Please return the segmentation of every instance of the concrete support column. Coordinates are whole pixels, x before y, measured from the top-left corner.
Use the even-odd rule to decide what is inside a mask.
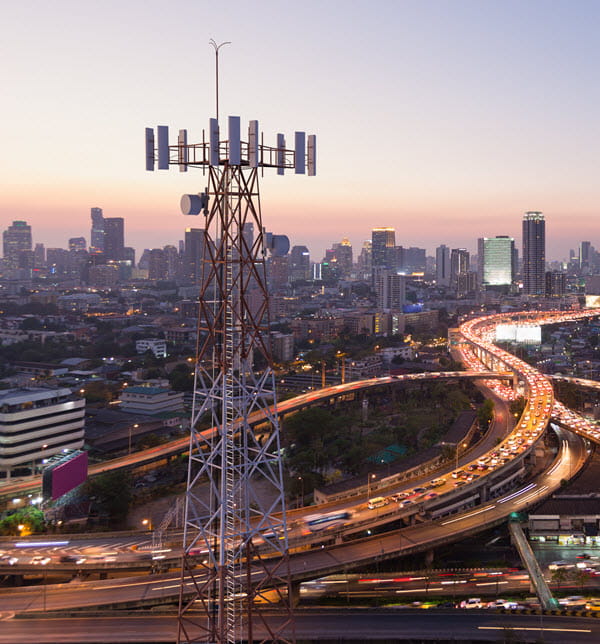
[[[300,585],[301,585],[299,581],[291,581],[289,587],[289,603],[291,608],[294,608],[298,606],[300,599]]]
[[[425,564],[426,568],[430,568],[432,566],[434,559],[434,549],[430,549],[425,552]]]
[[[486,502],[489,498],[489,488],[485,485],[480,488],[480,500],[482,504]]]

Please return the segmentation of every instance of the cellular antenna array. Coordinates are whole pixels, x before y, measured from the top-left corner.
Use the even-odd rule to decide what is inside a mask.
[[[286,513],[275,384],[269,338],[269,307],[266,278],[267,244],[260,208],[258,173],[269,168],[314,176],[316,171],[316,136],[295,132],[293,149],[287,148],[284,134],[277,135],[276,146],[264,145],[257,120],[249,121],[246,138],[242,140],[240,117],[229,116],[227,138],[222,138],[219,120],[212,118],[199,143],[189,143],[187,130],[179,130],[176,144],[170,144],[168,127],[146,128],[146,170],[199,167],[207,177],[205,189],[196,194],[183,195],[180,203],[184,214],[204,217],[194,394],[191,421],[179,619],[178,642],[233,642],[246,641],[290,642],[295,641],[291,606]],[[274,601],[285,610],[285,619],[268,620],[265,612]],[[258,355],[265,369],[254,368]]]

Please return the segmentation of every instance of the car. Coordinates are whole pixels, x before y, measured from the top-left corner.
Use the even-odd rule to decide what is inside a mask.
[[[438,494],[434,492],[432,492],[425,495],[424,500],[431,500],[438,497]]]
[[[460,608],[470,609],[477,608],[483,608],[484,606],[480,598],[470,598],[460,602]]]
[[[16,564],[18,562],[18,558],[8,554],[7,554],[0,556],[0,565],[8,565],[12,566]]]
[[[29,563],[33,565],[47,565],[51,561],[50,557],[45,556],[41,555],[37,555],[33,557],[32,558]]]
[[[600,599],[590,599],[585,605],[586,610],[593,611],[600,611]]]
[[[465,485],[468,483],[464,480],[458,480],[454,482],[454,487],[460,487]]]
[[[562,560],[554,561],[547,566],[550,571],[554,571],[560,569],[571,569],[575,567],[575,564]]]
[[[575,596],[570,596],[560,599],[559,600],[559,604],[565,606],[571,607],[578,606],[583,606],[586,604],[586,600],[583,596],[573,595]]]
[[[421,494],[427,491],[427,488],[423,487],[415,487],[412,491],[418,494]]]

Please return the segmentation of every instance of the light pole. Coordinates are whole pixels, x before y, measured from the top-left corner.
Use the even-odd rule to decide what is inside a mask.
[[[371,494],[371,479],[375,479],[377,474],[373,474],[369,473],[367,479],[367,501],[369,501]]]
[[[455,469],[458,469],[459,450],[459,446],[460,448],[462,446],[463,450],[466,449],[467,445],[467,443],[464,443],[461,445],[457,444],[456,447],[456,458]]]
[[[150,532],[152,529],[152,520],[147,518],[146,518],[142,520],[142,525],[148,529]]]
[[[297,478],[300,482],[301,486],[301,493],[300,502],[298,506],[299,507],[303,507],[304,503],[304,480],[302,476],[298,476]]]
[[[137,423],[132,426],[130,424],[129,428],[129,432],[128,449],[128,455],[132,454],[131,453],[132,439],[132,429],[136,429],[140,426]]]

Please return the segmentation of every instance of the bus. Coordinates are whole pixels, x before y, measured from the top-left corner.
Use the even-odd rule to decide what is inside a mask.
[[[352,518],[351,512],[347,511],[339,511],[325,514],[320,514],[310,515],[305,518],[305,522],[308,528],[312,532],[317,532],[323,530],[341,526]]]

